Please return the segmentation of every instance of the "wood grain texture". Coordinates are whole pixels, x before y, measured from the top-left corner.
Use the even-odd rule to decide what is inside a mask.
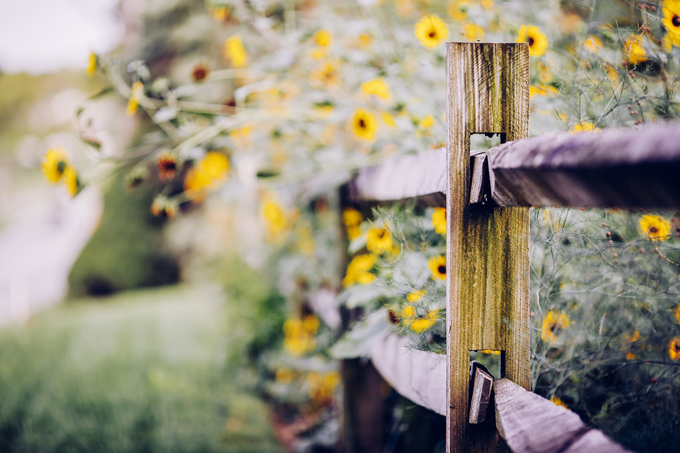
[[[500,145],[488,151],[492,197],[500,206],[625,207],[678,207],[680,203],[680,185],[677,180],[680,173],[680,122],[653,124],[638,130],[624,129],[610,129],[597,133],[564,133],[543,135]]]
[[[498,431],[510,447],[514,453],[623,453],[628,451],[609,439],[599,431],[585,426],[578,415],[520,387],[507,379],[501,379],[494,382],[496,422]]]
[[[484,423],[474,425],[468,424],[469,402],[469,384],[468,367],[470,350],[491,349],[502,351],[502,375],[528,389],[529,381],[529,213],[527,208],[489,208],[468,205],[471,181],[470,160],[470,133],[504,133],[508,142],[528,136],[529,103],[528,80],[529,57],[527,44],[447,43],[447,164],[449,172],[449,188],[447,196],[448,237],[447,242],[447,344],[449,361],[447,371],[447,416],[448,420],[447,451],[472,453],[507,451],[507,447],[496,431],[493,413]]]
[[[492,376],[480,368],[475,367],[473,371],[474,375],[472,382],[472,393],[470,405],[469,419],[469,423],[474,424],[478,424],[485,421],[488,407],[490,401],[494,378]]]
[[[408,338],[391,335],[385,339],[375,344],[369,354],[375,367],[381,375],[398,393],[416,403],[441,415],[446,415],[446,356],[429,352],[421,351],[407,347],[410,341]]]
[[[354,198],[361,200],[392,201],[421,196],[439,192],[446,193],[448,178],[446,163],[446,151],[444,147],[411,155],[390,159],[377,166],[364,169],[359,171],[357,176],[353,182]]]

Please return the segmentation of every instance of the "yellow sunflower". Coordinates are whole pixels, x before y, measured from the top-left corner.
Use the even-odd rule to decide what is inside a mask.
[[[73,197],[79,193],[80,183],[78,177],[77,171],[72,167],[68,166],[63,173],[64,183],[66,187],[69,194]]]
[[[197,166],[211,181],[220,183],[227,179],[230,166],[229,160],[227,156],[220,152],[213,151],[206,153]]]
[[[424,46],[432,48],[435,47],[443,41],[445,41],[448,35],[448,31],[444,22],[436,15],[426,15],[416,25],[415,30],[415,34]]]
[[[542,33],[538,27],[522,25],[520,28],[518,35],[517,42],[524,42],[528,43],[530,56],[535,57],[539,57],[543,55],[548,47],[548,42],[546,36]]]
[[[332,34],[324,29],[318,31],[312,35],[311,39],[317,46],[325,47],[329,46],[332,42]]]
[[[248,62],[248,55],[244,47],[240,36],[236,34],[224,41],[222,53],[225,59],[230,60],[233,68],[242,68],[246,66]]]
[[[571,131],[572,133],[585,132],[595,132],[599,131],[599,128],[595,127],[593,123],[583,121],[581,122],[576,124],[572,127]]]
[[[391,95],[389,88],[383,80],[379,79],[374,79],[364,83],[361,87],[364,93],[370,95],[374,95],[381,98],[386,100],[390,99]]]
[[[647,57],[644,45],[642,39],[640,35],[631,35],[624,43],[624,49],[627,55],[628,62],[631,64],[636,65],[647,61]]]
[[[676,323],[679,324],[680,324],[680,304],[678,304],[675,309],[674,311],[676,319]]]
[[[664,15],[662,22],[668,33],[667,38],[671,45],[680,46],[680,1],[676,0],[664,0],[662,7]]]
[[[381,119],[383,123],[389,127],[394,128],[398,127],[397,126],[393,116],[389,113],[384,111],[381,115]]]
[[[446,257],[441,255],[437,256],[434,256],[429,259],[428,266],[432,274],[432,279],[438,279],[445,280],[446,276]]]
[[[592,53],[596,53],[600,51],[603,47],[603,43],[597,36],[589,35],[584,41],[583,46],[585,50]]]
[[[343,211],[343,222],[346,228],[348,237],[351,240],[355,239],[361,235],[360,225],[363,219],[360,212],[353,208],[345,208]]]
[[[288,224],[288,218],[283,207],[271,199],[267,199],[262,203],[261,210],[261,216],[264,220],[271,236],[277,234],[285,230]]]
[[[479,25],[470,22],[466,24],[463,28],[462,32],[464,37],[471,41],[483,40],[484,36],[484,28]]]
[[[408,302],[412,303],[416,302],[422,298],[428,292],[425,290],[414,290],[414,291],[408,294],[407,294],[406,298]]]
[[[437,234],[446,235],[447,231],[446,224],[447,226],[446,219],[446,208],[438,207],[434,209],[431,220]]]
[[[639,228],[642,234],[650,241],[667,241],[670,237],[670,232],[671,224],[666,220],[663,217],[651,215],[643,215],[639,222]]]
[[[371,254],[356,255],[348,265],[345,278],[343,280],[343,286],[349,286],[355,283],[364,284],[369,284],[375,279],[374,275],[369,273],[375,264],[376,260],[375,256]]]
[[[323,85],[330,86],[337,85],[340,81],[339,63],[334,60],[327,60],[310,73],[310,78],[312,82],[318,85]]]
[[[569,316],[558,311],[551,310],[545,317],[542,323],[541,336],[542,340],[551,343],[557,340],[558,333],[563,329],[568,327],[571,323]]]
[[[126,116],[133,116],[137,112],[139,104],[139,100],[143,95],[144,91],[144,87],[142,81],[137,81],[132,84],[131,91],[131,95],[128,101],[126,112]]]
[[[93,76],[96,72],[98,65],[98,60],[97,55],[92,52],[91,51],[88,58],[88,62],[86,70],[86,74],[89,76]]]
[[[367,111],[363,109],[356,109],[350,123],[350,128],[355,136],[361,139],[369,141],[374,138],[377,128],[377,123],[375,117]]]
[[[47,180],[52,183],[59,183],[68,167],[68,161],[64,151],[60,147],[55,148],[50,148],[45,155],[42,164],[42,170]]]
[[[458,0],[450,3],[447,8],[447,11],[450,17],[455,21],[463,21],[467,19],[467,13],[469,9],[470,5],[470,0]]]
[[[381,254],[391,250],[393,246],[393,238],[391,232],[384,228],[370,228],[367,233],[367,250],[372,253]]]
[[[680,360],[680,337],[675,337],[670,341],[669,346],[669,353],[670,359],[675,361]]]
[[[436,322],[437,318],[437,311],[429,311],[424,317],[420,317],[412,321],[410,326],[413,331],[417,333],[420,333],[431,328]]]

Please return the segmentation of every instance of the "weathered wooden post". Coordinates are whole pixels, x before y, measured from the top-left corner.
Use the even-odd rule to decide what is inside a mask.
[[[501,375],[527,389],[529,385],[529,208],[496,208],[469,204],[471,179],[470,158],[470,135],[477,133],[500,133],[506,142],[528,136],[529,112],[529,57],[527,44],[447,43],[447,163],[449,171],[449,184],[447,196],[448,235],[447,254],[447,315],[448,369],[447,452],[494,452],[509,451],[497,432],[493,411],[488,411],[485,423],[469,424],[469,354],[471,350],[501,350]]]

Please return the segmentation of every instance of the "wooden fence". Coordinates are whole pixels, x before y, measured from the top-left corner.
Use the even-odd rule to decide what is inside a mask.
[[[596,430],[586,427],[577,415],[529,391],[529,206],[577,207],[677,207],[680,200],[680,123],[658,124],[634,130],[608,130],[597,133],[561,133],[528,138],[529,105],[528,46],[524,44],[447,43],[447,148],[394,159],[358,172],[345,190],[350,201],[393,201],[424,196],[432,203],[447,206],[447,356],[409,349],[399,337],[390,334],[373,346],[369,354],[374,367],[392,387],[415,403],[447,417],[447,452],[561,452],[622,452],[627,451]],[[501,352],[501,377],[494,381],[479,368],[470,377],[470,351],[487,349]],[[471,134],[501,134],[502,144],[485,152],[470,152]],[[323,294],[315,306],[333,308],[333,294]]]

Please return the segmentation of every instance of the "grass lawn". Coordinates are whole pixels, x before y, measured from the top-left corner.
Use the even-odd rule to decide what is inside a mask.
[[[280,448],[274,439],[263,403],[230,377],[238,374],[226,369],[225,315],[223,299],[217,287],[178,286],[125,293],[108,298],[73,301],[37,315],[24,327],[7,327],[0,330],[0,452],[279,452]]]

